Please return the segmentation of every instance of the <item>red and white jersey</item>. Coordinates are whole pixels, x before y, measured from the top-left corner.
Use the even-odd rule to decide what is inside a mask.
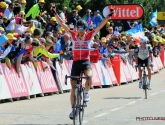
[[[73,45],[72,49],[74,58],[73,61],[82,60],[89,60],[89,57],[91,45],[92,39],[95,34],[95,30],[93,30],[89,32],[86,34],[85,35],[83,40],[82,42],[79,38],[78,40],[78,34],[75,32],[71,30],[70,29],[69,33],[71,37],[71,42],[72,40]]]

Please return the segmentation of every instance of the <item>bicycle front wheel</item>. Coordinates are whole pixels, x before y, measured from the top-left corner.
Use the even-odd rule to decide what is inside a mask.
[[[78,120],[79,110],[79,99],[77,98],[79,98],[78,94],[79,96],[78,92],[79,94],[78,89],[79,88],[75,88],[74,98],[73,111],[73,123],[74,125],[78,125],[79,124]]]
[[[144,75],[143,78],[143,88],[145,92],[145,99],[147,99],[147,75]]]
[[[84,97],[84,88],[81,88],[80,101],[80,106],[79,119],[80,125],[83,124],[84,110],[85,106]]]

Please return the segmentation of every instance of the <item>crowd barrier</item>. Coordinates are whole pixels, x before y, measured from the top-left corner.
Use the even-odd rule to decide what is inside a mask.
[[[45,68],[45,62],[41,61],[37,62],[38,66],[39,67],[35,68],[32,62],[30,62],[26,64],[21,64],[20,69],[20,73],[19,77],[13,64],[11,69],[5,64],[4,63],[0,64],[0,100],[8,99],[12,101],[15,99],[22,97],[27,97],[29,100],[32,96],[37,97],[35,96],[39,94],[39,95],[44,96],[44,94],[51,93],[57,93],[61,91],[70,90],[71,90],[70,80],[68,79],[67,83],[68,83],[66,86],[65,81],[65,75],[70,75],[73,61],[71,60],[64,60],[64,61],[63,65],[56,61],[56,75],[57,79],[56,83],[50,67],[46,64],[47,68]],[[119,86],[123,83],[133,82],[134,80],[138,80],[138,72],[136,72],[135,68],[127,61],[128,62],[123,62],[123,61],[120,57],[120,55],[116,54],[110,61],[111,66],[107,64],[100,61],[97,63],[93,63],[92,66],[93,75],[92,80],[92,86],[94,87],[111,86],[115,85]],[[153,58],[153,60],[154,66],[152,71],[153,73],[158,72],[165,66],[165,52],[161,50],[160,56],[156,57]],[[85,80],[83,80],[83,85],[85,84]],[[61,90],[60,88],[56,86],[60,86]]]

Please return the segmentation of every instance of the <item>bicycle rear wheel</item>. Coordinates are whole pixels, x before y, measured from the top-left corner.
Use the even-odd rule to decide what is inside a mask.
[[[147,99],[147,75],[144,75],[143,78],[143,88],[145,92],[145,99]]]
[[[84,88],[81,88],[81,95],[79,92],[80,96],[80,106],[79,119],[80,125],[83,124],[84,110],[85,106],[84,97]]]
[[[73,123],[74,125],[78,125],[79,124],[78,120],[79,110],[79,101],[78,97],[79,99],[78,95],[79,91],[78,93],[78,88],[75,88],[74,98],[73,111]]]

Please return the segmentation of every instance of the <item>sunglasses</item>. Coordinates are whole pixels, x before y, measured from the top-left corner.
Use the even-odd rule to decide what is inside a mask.
[[[46,4],[44,3],[40,2],[42,3],[40,4]]]
[[[83,28],[77,28],[77,30],[79,30],[83,31],[85,29]]]
[[[144,44],[148,44],[145,42],[141,42],[141,44],[146,45]]]

